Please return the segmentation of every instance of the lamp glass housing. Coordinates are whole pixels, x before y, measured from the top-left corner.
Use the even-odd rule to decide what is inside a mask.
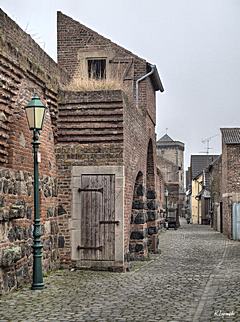
[[[46,107],[45,106],[41,101],[39,97],[35,95],[34,95],[32,99],[27,105],[25,108],[25,110],[28,122],[29,128],[31,130],[41,130],[42,128],[45,112]]]
[[[165,193],[165,197],[168,197],[168,190],[166,188]]]

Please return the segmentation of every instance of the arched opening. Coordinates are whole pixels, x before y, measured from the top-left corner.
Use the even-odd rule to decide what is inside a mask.
[[[133,196],[132,208],[130,228],[130,235],[129,248],[130,260],[140,259],[147,256],[148,251],[147,246],[147,227],[146,220],[147,222],[146,209],[146,201],[143,174],[141,171],[139,171],[136,178],[134,187]]]
[[[156,199],[155,178],[155,168],[154,161],[153,146],[151,138],[149,141],[147,153],[147,158],[146,181],[146,195],[147,201],[146,199],[147,209],[147,225],[148,243],[148,247],[149,251],[156,253],[158,250],[158,233],[159,225],[158,204]]]
[[[154,192],[155,194],[155,179],[154,166],[153,149],[152,140],[150,139],[149,141],[147,153],[147,165],[146,178],[147,196],[150,192]],[[147,197],[148,199],[148,196]]]

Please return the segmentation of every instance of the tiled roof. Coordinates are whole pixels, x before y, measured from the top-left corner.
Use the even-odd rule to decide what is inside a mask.
[[[223,142],[226,144],[240,144],[240,128],[223,128],[219,129],[221,130]]]
[[[191,175],[192,179],[194,178],[210,165],[215,159],[219,157],[218,155],[191,155]]]

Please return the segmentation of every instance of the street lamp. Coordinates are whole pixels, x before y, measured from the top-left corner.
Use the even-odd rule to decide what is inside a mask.
[[[169,194],[167,189],[166,187],[165,194],[165,199],[166,213],[166,219],[168,216],[168,194]]]
[[[39,144],[40,146],[39,137],[40,133],[39,132],[42,128],[45,112],[46,108],[38,96],[34,95],[30,102],[29,102],[25,108],[26,115],[28,121],[29,129],[33,131],[33,142],[32,140],[34,163],[34,218],[33,241],[33,276],[32,289],[35,290],[43,289],[44,287],[42,269],[42,245],[40,237],[41,237],[41,230],[39,202],[39,183],[38,164],[39,160],[38,155]]]

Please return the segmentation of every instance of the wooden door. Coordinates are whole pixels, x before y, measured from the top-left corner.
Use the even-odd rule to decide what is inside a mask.
[[[87,175],[83,174],[81,177],[81,185],[79,189],[81,203],[80,204],[81,237],[80,244],[78,247],[79,255],[80,260],[91,260],[95,261],[102,260],[115,260],[115,225],[117,224],[115,221],[115,175]]]
[[[220,232],[223,233],[223,204],[224,203],[220,202]]]

